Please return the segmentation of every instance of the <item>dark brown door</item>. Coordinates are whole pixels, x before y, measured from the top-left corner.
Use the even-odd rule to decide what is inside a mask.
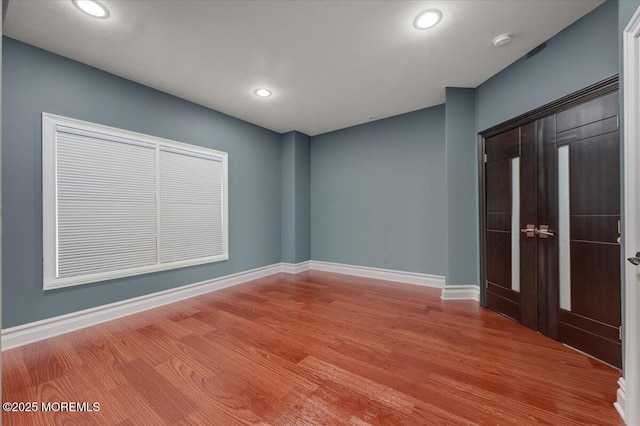
[[[511,318],[533,329],[537,329],[536,296],[536,253],[535,238],[526,238],[527,232],[520,232],[529,224],[534,225],[536,221],[536,159],[535,154],[536,134],[535,123],[515,128],[485,140],[486,222],[485,248],[486,258],[486,306]],[[532,229],[531,236],[535,235]]]
[[[620,142],[618,112],[618,91],[555,114],[555,139],[549,136],[546,146],[555,148],[556,198],[550,206],[552,225],[557,231],[554,243],[557,247],[558,259],[550,273],[550,287],[557,295],[557,339],[615,366],[621,367],[621,345],[619,330],[621,324],[620,227]]]
[[[621,363],[621,348],[619,333],[621,317],[620,246],[618,242],[620,221],[620,151],[618,120],[618,92],[616,91],[485,139],[484,187],[485,203],[485,303],[487,307],[542,333],[619,367]]]

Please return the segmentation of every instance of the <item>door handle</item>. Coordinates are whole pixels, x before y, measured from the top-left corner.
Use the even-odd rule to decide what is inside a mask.
[[[526,228],[520,230],[521,232],[526,234],[527,237],[535,237],[536,235],[542,238],[546,238],[550,237],[555,236],[555,232],[549,230],[549,225],[541,225],[539,229],[534,226],[536,225],[528,224],[527,223]]]
[[[526,237],[532,238],[536,236],[535,235],[537,231],[535,228],[535,225],[531,224],[527,224],[525,229],[522,229],[520,230],[521,232],[526,234]]]
[[[637,252],[635,256],[627,258],[628,261],[634,265],[640,265],[640,252]]]
[[[540,228],[535,231],[537,235],[541,238],[546,238],[550,237],[555,236],[555,232],[549,230],[549,226],[547,225],[540,225]]]

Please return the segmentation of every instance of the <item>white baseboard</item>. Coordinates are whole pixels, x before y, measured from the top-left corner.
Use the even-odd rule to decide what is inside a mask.
[[[281,262],[281,271],[286,273],[295,274],[303,272],[311,269],[311,261],[305,261],[296,264]]]
[[[441,276],[399,271],[315,261],[308,261],[295,264],[279,263],[201,282],[133,298],[46,319],[1,330],[2,351],[8,350],[98,324],[175,302],[282,272],[296,274],[310,269],[379,279],[432,287],[443,288],[446,279]]]
[[[1,331],[2,347],[3,351],[56,336],[101,323],[196,296],[278,273],[282,271],[282,265],[279,263],[272,265],[192,284],[100,306],[5,329]]]
[[[378,279],[437,288],[442,288],[445,284],[445,276],[410,272],[368,267],[335,263],[311,260],[311,269],[315,270]]]
[[[480,301],[480,290],[478,286],[474,285],[450,285],[442,288],[441,297],[442,300],[469,300]]]
[[[619,387],[617,391],[617,400],[614,404],[614,406],[618,412],[622,419],[622,420],[626,422],[625,417],[625,410],[626,406],[625,399],[625,379],[622,377],[618,379],[618,385]]]

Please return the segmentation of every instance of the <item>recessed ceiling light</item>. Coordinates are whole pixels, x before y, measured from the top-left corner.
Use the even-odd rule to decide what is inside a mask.
[[[434,26],[441,20],[442,16],[442,12],[436,9],[430,9],[432,10],[427,10],[419,14],[415,19],[413,23],[415,28],[420,29],[426,29],[430,28]]]
[[[254,91],[255,94],[260,97],[268,97],[272,95],[272,93],[270,90],[263,88],[259,88]]]
[[[109,17],[109,11],[103,5],[96,1],[92,0],[72,0],[75,6],[84,12],[91,16],[104,19]]]
[[[504,46],[508,44],[512,41],[512,36],[509,34],[501,34],[493,39],[493,43],[494,47],[499,47]]]

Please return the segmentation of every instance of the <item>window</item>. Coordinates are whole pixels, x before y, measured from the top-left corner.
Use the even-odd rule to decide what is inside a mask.
[[[228,257],[227,153],[44,113],[42,123],[43,161],[43,286],[45,290],[224,260]]]

